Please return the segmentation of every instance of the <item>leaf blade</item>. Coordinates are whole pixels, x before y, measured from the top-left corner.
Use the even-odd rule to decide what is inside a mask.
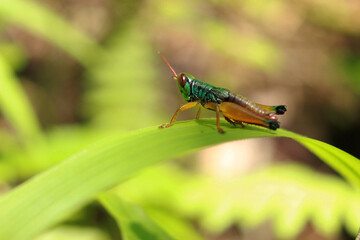
[[[15,0],[10,1],[2,1],[0,8],[0,15],[6,22],[18,24],[22,27],[41,36],[60,48],[76,59],[81,63],[86,66],[91,63],[92,57],[103,53],[103,50],[90,38],[83,33],[72,26],[65,20],[49,9],[40,4],[33,1]],[[26,8],[26,12],[22,10]]]
[[[125,135],[108,139],[84,149],[84,150],[54,167],[36,176],[0,199],[0,223],[3,227],[0,231],[0,239],[12,239],[17,240],[28,239],[63,219],[73,211],[93,199],[96,194],[112,187],[129,177],[139,170],[163,160],[195,151],[201,148],[223,142],[247,138],[262,137],[290,137],[296,139],[302,136],[284,130],[276,132],[259,127],[248,126],[244,129],[231,127],[222,120],[223,129],[228,133],[222,134],[217,133],[214,119],[201,119],[203,120],[179,122],[169,129],[160,130],[156,127],[139,130]],[[352,164],[357,164],[357,158],[349,158]],[[339,150],[340,154],[347,154]],[[355,185],[359,182],[354,180]]]
[[[120,228],[122,233],[122,237],[126,240],[137,240],[148,239],[167,240],[171,240],[173,239],[154,222],[150,219],[143,209],[138,206],[129,203],[124,201],[114,194],[109,193],[105,193],[100,195],[99,199],[102,204],[107,210],[116,220]]]
[[[26,94],[11,68],[10,65],[2,54],[0,54],[0,108],[3,112],[6,117],[20,136],[22,136],[24,140],[28,140],[33,139],[41,135],[40,126],[36,115],[26,95]]]

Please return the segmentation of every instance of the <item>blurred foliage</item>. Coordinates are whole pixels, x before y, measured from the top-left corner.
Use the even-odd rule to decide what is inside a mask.
[[[16,0],[12,1],[3,1],[0,7],[0,13],[4,21],[17,24],[35,33],[48,40],[70,54],[83,64],[85,64],[91,59],[93,53],[96,57],[100,53],[101,49],[97,46],[95,42],[73,27],[55,13],[32,1],[20,0]],[[26,8],[26,11],[22,10]]]
[[[39,125],[33,111],[28,102],[26,98],[25,94],[21,86],[15,78],[10,65],[3,56],[0,55],[0,77],[2,80],[1,84],[1,88],[0,98],[1,108],[5,115],[12,124],[14,128],[18,130],[18,134],[22,136],[20,139],[28,140],[35,137],[40,134]]]
[[[86,97],[86,103],[84,107],[87,115],[90,115],[94,125],[98,128],[104,128],[111,131],[117,130],[122,131],[146,126],[149,124],[155,124],[159,118],[160,112],[156,104],[160,101],[157,97],[160,93],[154,82],[156,82],[156,72],[154,62],[154,54],[148,44],[147,46],[146,36],[137,30],[134,30],[131,25],[125,27],[126,30],[122,29],[121,33],[114,33],[106,46],[107,54],[97,59],[93,67],[89,68],[90,88]],[[134,109],[142,109],[142,111],[134,111]]]
[[[60,240],[64,239],[69,240],[108,240],[111,238],[105,234],[101,231],[98,230],[94,228],[86,227],[62,226],[60,226],[40,235],[40,236],[35,238],[35,240],[49,240],[56,239]]]
[[[359,1],[315,0],[286,1],[280,0],[244,1],[173,1],[155,0],[143,1],[92,0],[86,1],[67,0],[63,1],[45,0],[3,0],[0,5],[0,193],[5,192],[30,177],[54,165],[98,139],[168,121],[172,113],[182,102],[169,72],[156,54],[160,49],[177,71],[186,71],[205,81],[237,91],[258,101],[270,104],[285,103],[290,111],[282,120],[282,126],[330,143],[356,156],[360,156],[359,74],[360,51],[359,38],[360,32]],[[186,170],[173,170],[163,167],[140,176],[122,187],[127,191],[135,191],[127,196],[120,196],[144,206],[160,227],[165,228],[164,221],[173,226],[169,232],[178,234],[187,232],[192,239],[203,238],[215,239],[215,235],[227,234],[245,237],[249,227],[267,228],[258,223],[271,219],[277,237],[292,238],[299,234],[312,234],[306,226],[308,222],[323,236],[345,238],[339,229],[344,226],[350,234],[354,235],[360,221],[353,213],[358,211],[358,193],[336,178],[317,174],[299,165],[269,168],[256,173],[229,180],[218,189],[219,184],[214,176],[204,177],[200,174],[206,169],[195,169],[198,159],[193,156],[179,162],[186,165]],[[275,162],[289,159],[307,164],[318,170],[330,173],[329,169],[293,145],[278,141],[267,155]],[[75,238],[82,234],[89,234],[88,239],[107,239],[106,234],[95,226],[86,229],[59,226],[38,239]],[[160,191],[164,188],[175,198],[172,207]],[[204,229],[200,234],[191,226],[199,220]],[[268,193],[270,198],[274,192],[280,192],[276,199],[255,198]],[[155,205],[144,186],[152,191],[152,196],[157,198]],[[183,114],[179,119],[194,117],[192,112]],[[251,239],[268,239],[272,236],[252,236]],[[238,225],[242,233],[231,231],[233,225]],[[89,220],[78,225],[92,225]],[[198,196],[193,202],[185,199]],[[186,174],[190,170],[198,174]],[[222,192],[214,197],[216,191]],[[245,198],[239,191],[250,198]]]
[[[124,239],[132,239],[136,240],[147,239],[160,239],[158,240],[167,239],[173,239],[153,222],[146,214],[141,208],[125,202],[113,195],[108,194],[104,194],[101,198],[101,202],[114,217],[117,221],[122,233]]]
[[[284,164],[271,167],[246,175],[228,179],[224,178],[214,178],[201,174],[186,173],[182,170],[171,166],[163,166],[150,169],[146,171],[141,175],[121,185],[114,190],[121,198],[130,200],[148,208],[167,213],[171,212],[182,217],[199,219],[202,227],[213,233],[220,233],[235,224],[243,228],[252,228],[270,219],[273,224],[276,235],[281,239],[288,239],[295,238],[309,221],[321,233],[329,237],[339,234],[343,225],[355,236],[358,229],[356,222],[360,222],[360,215],[358,214],[360,195],[339,178],[317,173],[303,166],[295,164]],[[143,186],[143,191],[136,191],[136,186]],[[175,190],[173,186],[178,186]]]

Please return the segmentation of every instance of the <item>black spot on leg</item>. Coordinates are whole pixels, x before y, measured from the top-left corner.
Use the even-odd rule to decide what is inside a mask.
[[[275,130],[280,127],[280,123],[277,121],[269,121],[269,129],[274,130]]]
[[[276,114],[282,115],[283,114],[287,111],[287,109],[285,105],[280,105],[275,107]]]

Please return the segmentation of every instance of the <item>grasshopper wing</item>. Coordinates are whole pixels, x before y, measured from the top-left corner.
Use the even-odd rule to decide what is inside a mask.
[[[224,116],[235,121],[253,124],[263,126],[270,129],[275,130],[280,127],[280,123],[278,121],[274,120],[270,120],[257,115],[242,107],[237,104],[230,102],[223,102],[219,104],[219,106],[220,110]]]

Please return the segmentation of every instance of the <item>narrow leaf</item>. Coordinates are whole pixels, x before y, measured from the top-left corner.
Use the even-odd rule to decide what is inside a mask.
[[[6,22],[16,24],[46,39],[59,47],[71,55],[84,65],[88,64],[92,55],[101,53],[101,50],[95,42],[84,34],[70,25],[70,24],[53,12],[40,4],[33,1],[23,0],[12,0],[10,1],[2,1],[0,5],[0,18]]]
[[[142,208],[129,203],[122,200],[116,195],[107,193],[100,196],[100,201],[110,213],[116,220],[121,230],[123,239],[126,240],[141,240],[145,239],[164,240],[169,240],[173,239],[154,222],[150,219]]]
[[[60,221],[71,213],[91,200],[98,193],[114,186],[144,168],[160,161],[189,153],[211,145],[233,140],[260,137],[290,137],[300,141],[304,145],[312,147],[312,151],[342,174],[355,185],[360,186],[359,167],[359,160],[344,152],[321,142],[313,141],[301,136],[281,129],[273,131],[259,127],[249,126],[243,129],[229,126],[224,120],[221,125],[227,134],[219,134],[216,130],[215,119],[203,119],[176,123],[173,127],[161,130],[155,127],[139,130],[131,133],[105,140],[89,147],[45,172],[36,176],[4,196],[0,200],[0,239],[10,239],[14,240],[29,239],[40,232]]]
[[[38,123],[37,118],[29,101],[21,85],[18,80],[15,76],[10,66],[4,57],[0,53],[0,110],[8,120],[11,125],[12,125],[19,135],[28,140],[40,135],[40,128]]]

